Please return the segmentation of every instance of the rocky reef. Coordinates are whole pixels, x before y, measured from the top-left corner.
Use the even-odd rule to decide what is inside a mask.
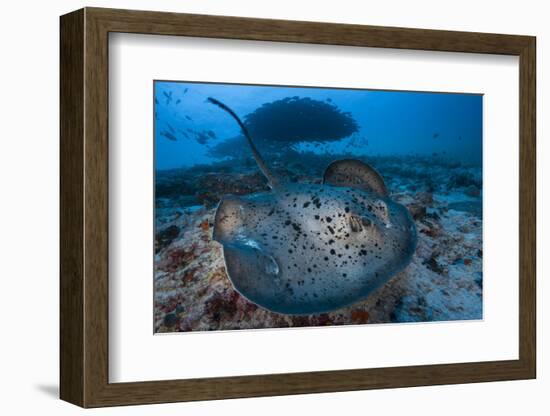
[[[212,240],[212,223],[217,202],[225,194],[242,195],[266,190],[266,184],[256,167],[247,160],[228,160],[213,164],[184,169],[156,172],[156,219],[154,288],[154,315],[156,332],[172,332],[314,326],[377,323],[482,319],[482,195],[481,170],[479,166],[465,166],[437,155],[427,156],[381,156],[364,159],[382,174],[393,199],[407,207],[415,220],[418,232],[418,245],[411,264],[365,300],[346,308],[327,313],[303,316],[282,315],[268,311],[246,300],[234,290],[225,272],[221,246]],[[335,159],[355,156],[291,152],[272,159],[272,165],[278,174],[296,182],[314,183],[320,180],[324,168]]]

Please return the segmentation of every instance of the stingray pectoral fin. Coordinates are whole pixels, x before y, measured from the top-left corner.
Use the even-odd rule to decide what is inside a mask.
[[[344,159],[333,162],[326,168],[323,179],[324,183],[335,186],[343,186],[355,188],[375,193],[381,196],[387,196],[388,192],[382,177],[376,170],[367,164],[359,160],[353,159]]]
[[[235,289],[242,295],[251,301],[262,306],[268,307],[278,296],[281,290],[280,278],[279,277],[280,271],[279,266],[275,258],[261,249],[252,241],[245,241],[243,242],[233,243],[224,245],[224,255],[227,273]]]
[[[225,196],[219,203],[214,218],[213,239],[221,243],[234,239],[240,232],[245,220],[244,209],[244,202],[239,197],[233,196]]]

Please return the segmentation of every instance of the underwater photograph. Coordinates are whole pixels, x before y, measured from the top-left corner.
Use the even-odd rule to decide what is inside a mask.
[[[155,194],[154,287],[154,333],[396,323],[483,320],[482,177],[483,96],[479,94],[403,91],[169,81],[154,81],[154,104]]]

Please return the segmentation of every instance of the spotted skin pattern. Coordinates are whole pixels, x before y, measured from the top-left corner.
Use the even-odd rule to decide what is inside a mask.
[[[326,312],[347,306],[365,298],[394,275],[409,264],[416,246],[416,228],[406,208],[384,195],[347,186],[334,186],[327,184],[286,184],[273,191],[242,196],[227,196],[220,202],[215,216],[214,239],[222,244],[227,272],[236,290],[250,301],[271,311],[286,314],[308,314]]]
[[[213,97],[206,100],[229,114],[241,128],[259,168],[266,178],[272,191],[238,197],[226,196],[220,202],[216,211],[213,238],[222,244],[227,274],[235,289],[250,301],[271,311],[286,314],[308,314],[332,311],[365,298],[409,263],[416,248],[416,228],[406,208],[390,199],[382,177],[375,169],[356,159],[339,160],[328,166],[323,178],[323,184],[287,184],[271,172],[254,143],[245,124],[231,108]]]

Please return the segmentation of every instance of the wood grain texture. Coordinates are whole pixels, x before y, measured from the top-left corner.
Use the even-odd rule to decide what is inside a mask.
[[[520,230],[519,293],[520,315],[519,319],[520,359],[528,369],[532,378],[536,378],[536,41],[533,37],[520,54],[520,102],[519,106],[520,120],[520,141],[519,145],[520,161],[520,177],[519,186],[520,204],[519,208],[520,220],[519,226]]]
[[[84,306],[85,316],[84,329],[86,336],[84,360],[86,364],[85,383],[85,407],[97,400],[108,381],[108,219],[108,36],[108,32],[101,28],[101,22],[85,11],[85,42],[86,48],[84,54],[86,65],[84,69],[85,89],[84,97],[85,103],[84,154],[85,163],[84,182],[85,189],[84,202],[85,215],[84,219],[85,241],[84,272],[85,274],[84,285],[86,297]]]
[[[60,398],[79,405],[84,405],[83,379],[85,371],[83,358],[84,340],[84,323],[83,306],[84,302],[83,273],[84,238],[83,219],[83,197],[84,193],[83,182],[84,161],[83,154],[84,122],[83,105],[84,81],[83,77],[84,61],[84,11],[78,11],[61,19],[60,26],[60,196]]]
[[[61,17],[61,398],[81,406],[90,407],[326,392],[534,378],[536,373],[535,296],[535,105],[535,38],[523,36],[287,21],[230,17],[88,8]],[[126,383],[108,383],[108,70],[108,32],[117,32],[287,42],[459,52],[516,55],[520,57],[520,266],[519,274],[520,298],[520,356],[518,360],[301,373]]]
[[[187,14],[109,9],[87,8],[87,13],[100,22],[106,31],[116,32],[199,37],[306,43],[369,47],[373,47],[479,53],[518,55],[528,43],[530,38],[526,36],[418,29],[298,21]]]

